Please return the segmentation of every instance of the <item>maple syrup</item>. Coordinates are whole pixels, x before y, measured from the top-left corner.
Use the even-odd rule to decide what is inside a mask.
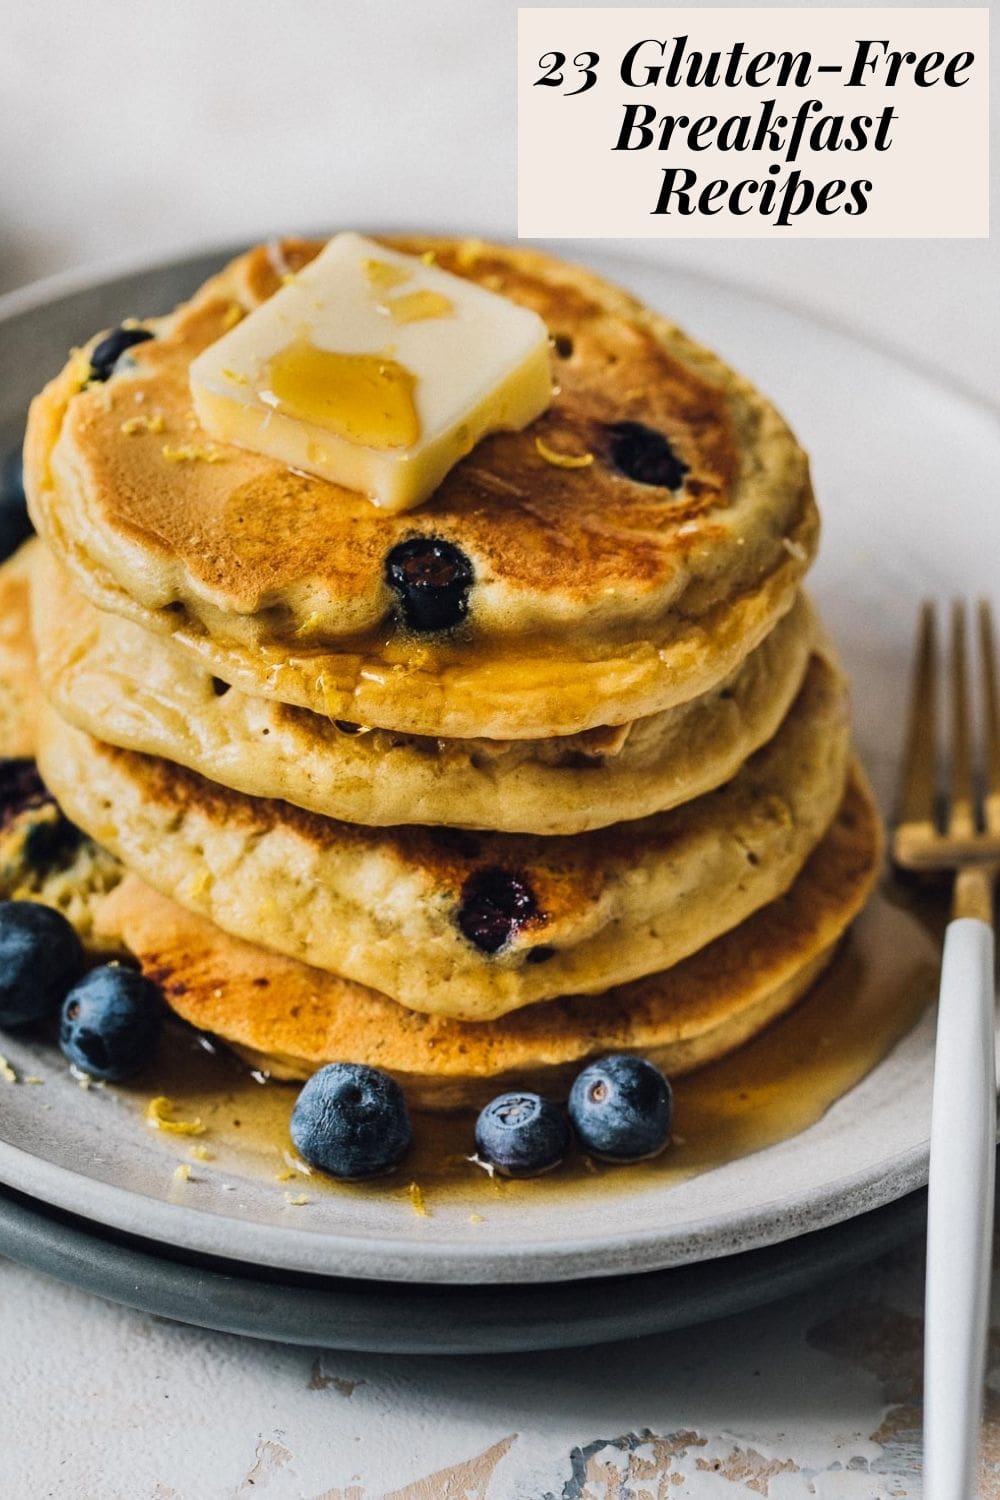
[[[397,263],[392,263],[372,258],[364,260],[364,268],[367,279],[373,288],[380,291],[387,291],[398,287],[410,280],[412,274],[409,269]]]
[[[427,289],[423,289],[398,296],[385,303],[384,307],[394,322],[401,325],[413,322],[430,320],[454,315],[454,305],[449,298],[440,293]]]
[[[266,365],[267,389],[261,397],[284,415],[325,429],[350,442],[380,451],[414,446],[420,436],[420,424],[414,398],[416,378],[405,366],[386,354],[348,354],[322,349],[302,337],[274,355]]]
[[[877,892],[826,972],[797,1006],[735,1052],[675,1081],[674,1139],[657,1158],[624,1167],[594,1162],[575,1149],[561,1168],[541,1178],[515,1182],[491,1177],[472,1161],[474,1113],[435,1115],[413,1112],[414,1145],[400,1167],[387,1177],[362,1183],[339,1183],[298,1163],[287,1129],[299,1086],[275,1082],[251,1071],[221,1047],[207,1052],[189,1030],[173,1029],[156,1074],[157,1091],[168,1095],[173,1120],[201,1121],[205,1131],[197,1136],[212,1160],[194,1165],[195,1175],[214,1171],[272,1181],[277,1204],[304,1196],[310,1204],[342,1194],[382,1194],[398,1200],[403,1211],[432,1214],[446,1203],[474,1215],[511,1211],[529,1195],[545,1194],[552,1198],[674,1184],[761,1150],[804,1131],[876,1067],[917,1021],[936,991],[940,924],[933,908],[904,906]],[[187,1141],[164,1136],[165,1168],[186,1156]]]

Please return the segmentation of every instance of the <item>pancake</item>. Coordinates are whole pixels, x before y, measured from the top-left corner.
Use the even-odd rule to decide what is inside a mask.
[[[30,599],[33,564],[37,562],[38,543],[28,542],[0,566],[0,743],[5,758],[33,757],[36,739],[39,686],[31,643],[30,620]]]
[[[488,1019],[561,993],[591,993],[676,963],[787,890],[832,819],[843,792],[848,755],[847,705],[843,679],[826,657],[813,656],[802,689],[776,736],[725,785],[665,814],[593,833],[549,838],[414,827],[371,829],[319,817],[285,803],[233,793],[167,761],[115,748],[65,724],[49,709],[41,715],[38,757],[43,777],[69,816],[149,883],[233,934],[377,989],[412,1009],[470,1020]]]
[[[552,1097],[565,1095],[582,1062],[608,1051],[634,1051],[650,1058],[675,1077],[737,1048],[793,1004],[817,977],[871,890],[880,859],[881,831],[868,787],[855,765],[834,822],[787,893],[673,968],[598,996],[555,999],[496,1021],[473,1024],[415,1013],[368,989],[234,939],[129,875],[102,908],[101,923],[108,938],[126,942],[184,1021],[221,1037],[250,1062],[284,1078],[303,1079],[328,1062],[349,1060],[387,1069],[399,1079],[412,1106],[432,1111],[480,1106],[504,1087],[536,1087]]]
[[[432,251],[441,265],[536,310],[551,328],[558,392],[550,409],[525,431],[486,437],[417,512],[387,516],[363,497],[235,447],[211,444],[191,415],[187,371],[192,358],[280,285],[280,268],[300,266],[319,251],[318,241],[251,251],[207,284],[190,305],[147,325],[157,336],[132,347],[106,383],[85,383],[89,353],[77,354],[32,405],[25,448],[25,481],[34,523],[92,603],[171,636],[213,674],[250,692],[337,718],[411,734],[456,738],[539,739],[647,717],[702,694],[729,675],[791,606],[816,544],[818,526],[805,457],[780,415],[746,381],[674,327],[596,276],[531,251],[456,240],[393,240],[403,251]],[[437,538],[461,549],[473,571],[466,622],[450,634],[414,635],[397,623],[385,556],[398,542]],[[569,469],[547,462],[543,451],[593,455],[588,467]],[[670,463],[643,467],[635,459],[651,441]]]
[[[38,667],[45,691],[63,718],[111,744],[172,760],[224,786],[255,796],[280,799],[329,817],[367,825],[443,825],[540,834],[571,834],[641,818],[693,799],[732,777],[749,755],[774,736],[800,687],[816,634],[815,618],[803,597],[749,656],[719,685],[692,702],[619,728],[606,727],[559,739],[519,741],[429,739],[336,723],[309,710],[290,707],[225,686],[171,643],[118,616],[99,612],[81,596],[38,543],[33,593]]]
[[[118,944],[95,935],[95,913],[101,901],[123,876],[121,864],[67,821],[36,773],[34,761],[40,695],[32,655],[29,622],[29,576],[33,544],[28,544],[0,567],[0,900],[33,900],[57,908],[72,922],[87,946],[100,952]]]
[[[32,772],[37,699],[28,628],[26,559],[23,553],[0,568],[0,723],[12,733],[0,745],[17,758],[1,761],[0,896],[43,900],[66,912],[91,952],[132,952],[163,990],[167,1003],[183,1020],[226,1041],[251,1064],[288,1079],[302,1079],[327,1062],[344,1059],[386,1068],[402,1082],[412,1107],[434,1111],[478,1107],[502,1088],[517,1085],[564,1096],[581,1063],[608,1050],[636,1051],[650,1057],[675,1077],[740,1046],[796,1001],[822,970],[871,888],[880,857],[880,829],[869,791],[855,765],[835,819],[787,892],[675,967],[601,994],[549,1000],[495,1021],[471,1023],[413,1012],[371,989],[228,935],[122,870],[111,855],[66,823]]]

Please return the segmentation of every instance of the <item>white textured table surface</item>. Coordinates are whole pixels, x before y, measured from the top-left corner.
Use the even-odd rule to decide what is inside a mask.
[[[704,1328],[583,1353],[443,1360],[345,1355],[267,1345],[188,1329],[88,1300],[33,1273],[7,1267],[2,1285],[4,1372],[0,1387],[0,1429],[5,1435],[3,1494],[18,1500],[233,1500],[265,1492],[270,1500],[663,1500],[688,1495],[703,1500],[807,1500],[914,1500],[919,1495],[920,1251],[906,1251],[822,1292]],[[980,1495],[988,1500],[1000,1498],[1000,1396],[990,1400]],[[1000,1328],[994,1334],[994,1374],[1000,1379]]]
[[[669,1496],[860,1500],[919,1496],[920,1252],[915,1246],[861,1274],[794,1301],[701,1329],[589,1353],[443,1361],[325,1354],[198,1332],[100,1303],[13,1265],[0,1265],[0,1425],[4,1500],[227,1500],[266,1492],[270,1500],[665,1500]],[[66,6],[53,0],[11,0],[0,16],[0,79],[6,122],[0,136],[0,291],[70,266],[158,258],[179,249],[319,225],[412,224],[513,234],[513,5],[506,0],[331,3],[327,0],[139,0]],[[990,243],[781,242],[621,246],[702,268],[814,309],[942,369],[965,388],[1000,397],[998,259]],[[1000,1398],[989,1397],[981,1495],[1000,1498]]]

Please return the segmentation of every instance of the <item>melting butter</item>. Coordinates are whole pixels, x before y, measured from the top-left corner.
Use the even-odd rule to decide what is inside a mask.
[[[410,509],[430,496],[449,472],[487,433],[521,430],[543,412],[553,399],[548,333],[537,313],[438,266],[350,233],[337,235],[314,261],[196,356],[189,371],[192,400],[200,424],[210,438],[247,449],[361,494],[389,512]]]

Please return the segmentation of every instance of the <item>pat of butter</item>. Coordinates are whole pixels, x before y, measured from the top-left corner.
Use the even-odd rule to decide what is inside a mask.
[[[250,449],[362,493],[387,511],[404,511],[425,501],[452,467],[488,432],[523,429],[549,405],[552,395],[547,328],[537,314],[419,258],[389,250],[355,233],[341,233],[298,275],[196,358],[190,368],[191,397],[201,425],[213,438]]]

